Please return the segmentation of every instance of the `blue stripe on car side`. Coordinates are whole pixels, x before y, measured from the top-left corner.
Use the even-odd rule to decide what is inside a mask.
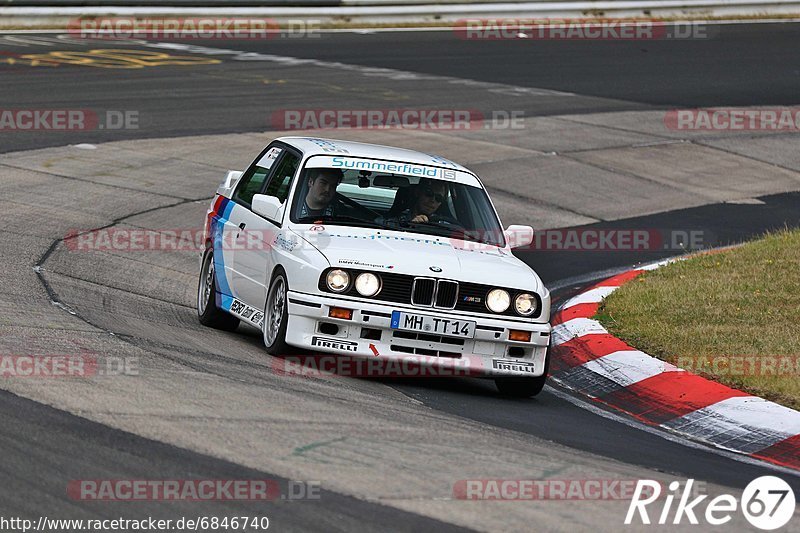
[[[224,225],[228,220],[235,204],[227,198],[223,198],[218,207],[218,213],[213,220],[213,241],[215,272],[217,292],[216,297],[216,302],[218,307],[225,310],[230,310],[234,298],[228,281],[225,269],[223,239]]]

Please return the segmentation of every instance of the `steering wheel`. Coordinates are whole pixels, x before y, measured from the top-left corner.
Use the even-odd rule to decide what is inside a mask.
[[[449,215],[445,215],[439,214],[434,213],[429,219],[429,223],[439,224],[443,222],[445,227],[455,226],[456,229],[460,231],[466,231],[466,229],[458,220],[453,217]]]
[[[381,214],[375,211],[360,204],[354,200],[343,195],[337,192],[336,194],[336,198],[354,209],[363,213],[366,213],[374,219],[382,216]]]

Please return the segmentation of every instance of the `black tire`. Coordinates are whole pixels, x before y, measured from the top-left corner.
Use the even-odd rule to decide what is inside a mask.
[[[507,377],[495,378],[495,384],[499,392],[504,396],[518,398],[528,398],[538,395],[542,390],[546,382],[549,369],[550,355],[549,346],[545,358],[545,364],[544,373],[538,377]]]
[[[283,269],[278,269],[271,282],[265,303],[262,331],[262,335],[266,350],[270,355],[279,356],[291,353],[291,348],[286,344],[285,339],[288,321],[288,283]]]
[[[197,309],[199,321],[202,325],[226,331],[232,331],[236,330],[240,322],[238,318],[218,308],[216,304],[216,278],[214,269],[213,254],[213,250],[207,249],[204,255],[198,284],[197,297]]]

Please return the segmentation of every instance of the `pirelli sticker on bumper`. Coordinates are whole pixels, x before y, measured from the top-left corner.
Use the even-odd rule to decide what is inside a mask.
[[[311,341],[312,346],[317,346],[323,348],[330,349],[353,352],[357,351],[358,343],[354,342],[337,339],[313,336]]]
[[[493,359],[493,368],[497,370],[520,372],[530,373],[533,374],[535,370],[535,365],[531,362],[497,359]]]

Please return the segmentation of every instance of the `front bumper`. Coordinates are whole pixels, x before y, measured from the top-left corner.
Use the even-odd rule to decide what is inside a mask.
[[[415,307],[410,305],[343,300],[334,296],[306,294],[288,291],[288,322],[286,336],[287,344],[301,348],[310,353],[325,352],[372,359],[380,358],[402,362],[413,360],[415,364],[453,371],[451,375],[468,375],[476,377],[537,377],[543,375],[551,331],[550,324],[500,318],[492,318],[445,310]],[[471,320],[476,322],[475,337],[466,339],[401,331],[390,328],[391,315],[394,310],[457,320]],[[331,306],[354,310],[350,320],[328,317]],[[511,329],[531,333],[529,342],[509,340],[509,333]]]

